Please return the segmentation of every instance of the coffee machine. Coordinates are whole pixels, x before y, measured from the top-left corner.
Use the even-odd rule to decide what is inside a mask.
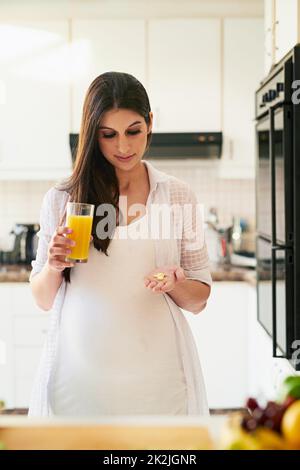
[[[21,264],[30,265],[32,260],[34,260],[36,256],[37,247],[38,243],[37,233],[39,230],[39,224],[26,224],[16,223],[12,230],[11,229],[10,235],[14,237],[13,246],[12,250],[8,251],[0,251],[0,262],[3,264]]]

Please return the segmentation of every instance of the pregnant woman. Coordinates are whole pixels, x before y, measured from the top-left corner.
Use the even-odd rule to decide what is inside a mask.
[[[110,72],[98,76],[91,84],[86,94],[74,169],[70,177],[48,191],[44,197],[40,217],[39,245],[30,278],[31,288],[37,305],[45,311],[51,310],[49,330],[33,388],[29,416],[82,416],[151,414],[180,415],[208,413],[205,388],[198,356],[191,332],[181,308],[193,315],[203,311],[210,293],[211,278],[203,230],[196,197],[187,184],[158,170],[143,158],[150,144],[153,118],[147,94],[142,84],[134,77],[126,73]],[[85,265],[66,261],[72,247],[66,224],[66,205],[68,201],[95,204],[95,209],[88,261]],[[106,218],[106,207],[113,208],[116,215],[113,230]],[[167,224],[167,234],[162,235],[161,221]],[[162,208],[163,216],[157,217]]]

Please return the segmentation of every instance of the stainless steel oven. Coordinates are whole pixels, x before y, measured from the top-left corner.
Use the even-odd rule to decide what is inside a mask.
[[[257,267],[258,320],[273,340],[273,357],[288,358],[296,369],[300,371],[300,294],[300,168],[300,106],[293,97],[295,82],[300,79],[300,45],[298,45],[278,64],[256,92],[256,134],[257,148],[256,171],[256,198],[257,232],[256,243]]]

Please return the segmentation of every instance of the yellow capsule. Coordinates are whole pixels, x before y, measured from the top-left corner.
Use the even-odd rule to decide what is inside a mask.
[[[162,281],[166,276],[165,274],[160,272],[160,273],[155,274],[154,276],[157,280]]]

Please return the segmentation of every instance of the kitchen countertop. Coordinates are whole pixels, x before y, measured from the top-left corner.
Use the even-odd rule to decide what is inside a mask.
[[[233,266],[234,265],[229,265],[211,264],[211,272],[212,278],[214,282],[246,282],[252,285],[252,286],[256,286],[256,270],[252,268]]]
[[[247,282],[255,287],[256,283],[256,272],[254,269],[250,268],[223,265],[215,264],[211,264],[211,270],[212,278],[214,282],[218,282],[222,281],[229,282]],[[31,270],[31,266],[25,265],[2,265],[0,268],[0,282],[28,282]]]
[[[2,265],[4,264],[0,265],[0,282],[28,282],[31,270],[31,266],[27,265]]]
[[[123,416],[90,418],[86,419],[53,417],[49,418],[28,418],[24,416],[0,416],[0,438],[9,449],[127,449],[215,449],[219,447],[221,431],[228,417],[222,416],[155,416]]]

